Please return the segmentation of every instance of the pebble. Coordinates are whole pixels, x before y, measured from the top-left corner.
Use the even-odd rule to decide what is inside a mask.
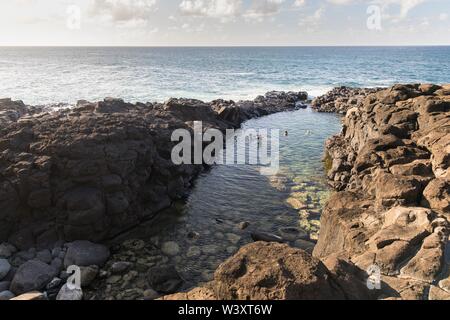
[[[112,264],[111,268],[111,272],[114,274],[118,274],[120,275],[126,272],[131,268],[133,264],[129,262],[120,261]]]
[[[299,229],[294,227],[288,227],[286,228],[280,228],[279,231],[280,234],[283,239],[287,241],[294,241],[298,239],[308,239],[309,237],[306,233]]]
[[[210,254],[211,255],[217,253],[217,252],[219,248],[218,246],[214,245],[207,245],[202,247],[202,251],[206,254]]]
[[[284,243],[283,239],[280,237],[279,236],[267,233],[257,232],[255,232],[251,234],[252,239],[255,241],[274,242],[280,243]]]
[[[199,233],[194,231],[189,231],[187,235],[188,239],[193,240],[195,240],[199,238],[200,236],[200,234]]]
[[[106,283],[109,284],[115,284],[122,280],[122,277],[117,275],[113,275],[115,276],[112,276],[108,278],[107,277]]]
[[[99,267],[95,266],[89,266],[87,267],[80,267],[81,271],[81,287],[88,287],[96,278],[99,272]]]
[[[179,254],[180,253],[180,249],[179,245],[176,242],[171,241],[163,243],[161,250],[165,255],[171,256],[175,256]]]
[[[186,255],[187,257],[192,258],[197,257],[201,255],[201,251],[200,247],[199,247],[193,246],[195,247],[190,247],[188,250],[187,254]]]
[[[242,222],[238,224],[238,228],[242,230],[243,230],[247,229],[250,225],[250,223],[245,221],[246,222]]]
[[[241,239],[242,238],[238,235],[231,233],[227,233],[226,236],[228,240],[229,241],[233,244],[236,245],[238,244]]]

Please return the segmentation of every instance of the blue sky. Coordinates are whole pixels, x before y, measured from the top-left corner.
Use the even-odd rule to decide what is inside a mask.
[[[0,2],[0,45],[74,45],[180,46],[255,45],[421,45],[450,44],[450,0],[444,0],[172,0],[9,0]]]

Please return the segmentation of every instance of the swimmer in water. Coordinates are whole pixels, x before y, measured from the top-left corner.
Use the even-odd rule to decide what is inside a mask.
[[[285,134],[283,134],[287,137],[289,135],[287,130],[286,132],[285,130]]]

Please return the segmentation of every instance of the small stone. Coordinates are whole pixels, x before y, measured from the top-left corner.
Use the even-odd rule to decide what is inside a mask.
[[[80,267],[81,273],[81,286],[82,288],[87,287],[95,280],[99,272],[99,267],[94,265],[92,266],[84,267]]]
[[[1,280],[6,277],[10,270],[11,270],[11,266],[7,259],[0,259],[0,280]]]
[[[281,228],[280,227],[279,232],[282,238],[286,241],[294,241],[298,239],[308,239],[309,237],[306,233],[297,228],[293,227],[288,227],[286,228]]]
[[[233,245],[237,245],[241,239],[242,238],[238,235],[232,233],[228,233],[227,232],[226,237]]]
[[[54,278],[48,285],[47,283],[46,290],[53,290],[58,288],[58,290],[61,286],[63,282],[63,280],[59,278]]]
[[[130,239],[132,240],[128,240],[123,243],[123,247],[127,249],[131,249],[136,251],[141,250],[146,246],[145,242],[142,240]]]
[[[238,250],[238,248],[237,247],[229,246],[231,247],[227,247],[226,250],[228,254],[233,254],[237,252]]]
[[[145,300],[154,300],[158,299],[161,295],[159,293],[152,289],[148,289],[144,291],[143,295]]]
[[[147,275],[148,282],[153,289],[157,291],[162,293],[167,294],[175,293],[181,286],[183,282],[176,269],[174,266],[158,266],[150,269]]]
[[[197,232],[191,231],[187,234],[188,239],[193,240],[195,240],[199,238],[200,236],[201,235]]]
[[[238,224],[238,228],[242,230],[243,230],[247,229],[250,225],[250,223],[245,221],[246,222],[242,222]]]
[[[187,253],[186,256],[190,258],[192,258],[197,257],[201,255],[201,249],[198,247],[194,246],[189,248]]]
[[[206,254],[212,255],[213,254],[217,253],[219,249],[219,247],[215,245],[207,245],[202,247],[202,251]]]
[[[165,255],[170,256],[174,256],[178,255],[180,251],[180,247],[179,246],[176,242],[171,241],[163,243],[161,250]]]
[[[258,241],[269,242],[273,242],[282,243],[284,242],[282,238],[278,236],[272,234],[259,232],[255,232],[251,234],[252,239],[256,242]]]
[[[66,283],[61,289],[58,294],[56,298],[56,300],[61,301],[79,301],[83,299],[83,292],[81,288],[78,288],[74,286],[73,288],[69,288],[69,287]]]
[[[111,268],[111,272],[114,274],[118,274],[121,275],[125,273],[131,268],[133,264],[129,262],[125,262],[121,261],[120,262],[116,262],[112,264]]]
[[[4,301],[9,300],[15,297],[15,296],[12,292],[8,291],[2,291],[4,292],[0,292],[0,301]]]
[[[286,201],[286,203],[294,209],[299,210],[306,209],[307,207],[307,205],[299,200],[295,198],[288,198]]]
[[[121,281],[122,279],[122,277],[117,275],[115,275],[110,277],[106,280],[107,285],[108,284],[115,284]]]

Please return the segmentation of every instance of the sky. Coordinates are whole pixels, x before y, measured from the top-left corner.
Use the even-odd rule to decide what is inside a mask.
[[[77,0],[8,0],[0,2],[0,46],[282,46],[337,45],[450,45],[450,0]]]

